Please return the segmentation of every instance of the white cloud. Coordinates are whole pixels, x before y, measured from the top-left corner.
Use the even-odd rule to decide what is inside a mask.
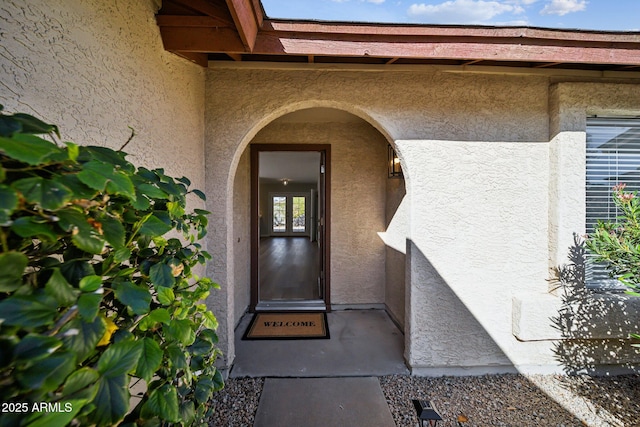
[[[586,9],[587,0],[553,0],[548,4],[544,7],[539,14],[546,15],[557,15],[561,16],[565,15],[569,13],[581,11]]]
[[[385,0],[366,0],[367,2],[376,4],[380,4],[384,3]]]
[[[520,6],[516,4],[510,4],[498,1],[470,0],[450,0],[436,5],[420,4],[412,4],[408,10],[408,16],[436,23],[477,24],[485,23],[495,17],[504,13],[517,14],[523,13],[524,9]]]
[[[540,0],[501,0],[502,3],[520,5],[530,5]]]

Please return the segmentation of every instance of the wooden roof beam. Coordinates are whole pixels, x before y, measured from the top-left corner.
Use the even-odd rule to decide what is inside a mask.
[[[551,63],[538,64],[532,67],[535,68],[546,68],[555,66],[560,65],[563,63],[561,62],[549,62]]]
[[[174,15],[156,15],[156,19],[158,26],[163,27],[223,27],[230,28],[233,26],[226,21],[226,20],[211,16]]]
[[[239,35],[247,51],[252,53],[255,43],[259,28],[259,23],[260,19],[257,17],[262,15],[262,10],[258,11],[254,10],[254,5],[251,0],[226,0],[227,5],[232,16]]]
[[[185,58],[201,66],[206,68],[208,65],[208,55],[205,53],[187,52],[183,52],[177,51],[176,54]]]
[[[229,14],[229,11],[205,0],[173,0],[173,2],[177,3],[190,9],[208,16],[214,17],[222,21],[227,25],[230,26],[234,25],[234,21]]]
[[[161,35],[165,49],[173,52],[228,53],[245,53],[245,48],[236,31],[230,28],[179,27],[166,27],[160,27]]]
[[[481,38],[536,40],[545,40],[553,42],[562,41],[619,43],[617,42],[640,43],[640,33],[591,31],[587,30],[560,30],[523,27],[456,26],[384,24],[351,23],[341,22],[326,22],[279,20],[266,20],[263,26],[263,30],[285,33],[295,33],[322,34],[334,37],[339,34],[348,35],[398,36],[405,37],[413,36],[422,37],[426,36],[437,37],[468,37],[476,39]]]
[[[550,63],[576,63],[599,64],[640,65],[640,43],[632,48],[626,43],[619,45],[613,43],[597,46],[586,44],[521,44],[482,38],[461,40],[454,38],[444,39],[429,37],[401,37],[390,40],[386,38],[364,37],[349,35],[331,35],[297,34],[261,31],[258,35],[253,53],[258,54],[288,55],[343,56],[359,57],[366,56],[385,58],[448,59],[467,61],[508,61]]]

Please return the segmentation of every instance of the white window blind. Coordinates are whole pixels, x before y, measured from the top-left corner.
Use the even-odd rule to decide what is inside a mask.
[[[640,191],[640,119],[602,118],[587,118],[586,174],[586,233],[591,235],[598,220],[609,221],[615,221],[620,214],[612,199],[612,187],[618,184],[626,183],[625,191]],[[611,279],[606,269],[606,263],[595,263],[593,254],[587,253],[585,277],[586,286],[595,290],[617,291],[626,289],[617,280]]]

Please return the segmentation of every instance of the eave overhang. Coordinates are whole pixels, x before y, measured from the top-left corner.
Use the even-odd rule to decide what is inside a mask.
[[[165,49],[180,55],[206,67],[209,61],[220,61],[358,64],[405,64],[472,65],[575,69],[607,71],[640,71],[640,33],[549,29],[528,27],[504,27],[376,24],[268,19],[265,15],[260,0],[164,0],[157,19]]]

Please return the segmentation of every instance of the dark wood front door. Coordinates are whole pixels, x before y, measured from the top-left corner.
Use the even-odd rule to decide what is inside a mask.
[[[329,247],[330,225],[330,145],[254,144],[251,148],[251,172],[252,176],[251,201],[251,311],[284,310],[328,310],[330,306]]]

